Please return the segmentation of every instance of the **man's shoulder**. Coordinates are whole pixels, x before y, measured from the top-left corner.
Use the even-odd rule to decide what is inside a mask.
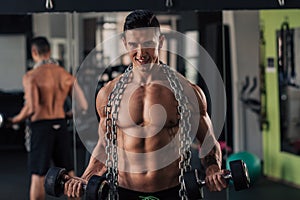
[[[45,70],[49,70],[49,69],[54,71],[54,73],[58,74],[62,77],[66,77],[68,78],[73,77],[64,67],[57,64],[47,64],[47,66],[43,69]],[[42,66],[41,69],[42,70],[43,70]]]
[[[39,82],[49,78],[60,77],[60,80],[66,83],[69,81],[73,82],[75,77],[68,72],[62,67],[57,65],[52,65],[51,68],[49,64],[48,66],[44,65],[46,66],[41,66],[37,68],[31,70],[26,73],[25,74],[23,77],[24,80],[31,81],[31,82],[35,80]],[[51,72],[52,70],[52,73],[48,73],[50,69]],[[55,76],[52,75],[56,74],[55,75]]]
[[[72,77],[73,75],[67,71],[64,67],[57,65],[53,67],[57,70],[58,74],[59,73],[63,76]]]
[[[121,75],[120,75],[115,78],[106,83],[100,90],[99,92],[103,93],[104,94],[109,95],[112,91],[114,87],[120,79]]]
[[[59,72],[64,72],[68,73],[64,67],[59,65],[55,63],[50,63],[52,64],[46,64],[49,68]]]
[[[109,81],[102,87],[101,88],[98,92],[97,97],[97,102],[101,102],[105,104],[105,103],[107,100],[109,95],[110,95],[114,88],[117,83],[120,79],[123,74],[120,74],[120,75],[113,79]]]
[[[31,70],[27,72],[23,75],[23,79],[28,81],[29,80],[33,80],[35,76],[35,74],[34,70]]]

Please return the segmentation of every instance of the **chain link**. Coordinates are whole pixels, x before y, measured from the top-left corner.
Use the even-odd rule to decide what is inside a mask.
[[[179,135],[179,141],[180,145],[179,150],[180,159],[179,164],[180,173],[179,178],[180,187],[179,194],[181,200],[187,200],[188,198],[186,192],[184,181],[184,173],[191,170],[190,159],[191,161],[191,148],[190,150],[191,139],[190,134],[191,130],[191,126],[190,121],[191,113],[188,108],[189,102],[186,96],[184,96],[182,84],[180,82],[174,70],[170,69],[171,68],[164,64],[162,68],[164,72],[167,76],[167,78],[174,93],[175,98],[178,103],[178,112],[180,116],[179,129],[180,130]]]
[[[118,117],[118,113],[121,99],[126,87],[132,70],[131,64],[126,70],[123,75],[114,87],[108,98],[108,102],[106,106],[106,132],[105,136],[106,142],[106,151],[107,157],[106,162],[107,172],[106,177],[109,183],[111,189],[109,191],[109,200],[118,200],[119,198],[117,188],[118,190],[118,158],[117,147],[118,149],[117,142],[117,127],[116,125]]]
[[[107,159],[106,161],[107,173],[106,177],[110,185],[109,200],[118,200],[119,198],[117,189],[118,187],[118,165],[117,142],[117,128],[116,124],[118,117],[118,113],[121,99],[126,87],[132,71],[132,64],[126,70],[123,75],[117,83],[109,96],[108,101],[106,108],[106,131],[105,135],[106,143],[106,149]],[[174,71],[169,68],[166,64],[162,64],[162,70],[167,76],[168,81],[176,99],[178,103],[178,107],[177,109],[180,116],[179,131],[179,140],[180,144],[179,151],[180,158],[179,167],[180,171],[179,180],[180,186],[179,195],[181,198],[181,200],[188,200],[186,193],[184,182],[184,172],[189,171],[191,168],[190,162],[191,158],[191,149],[190,151],[191,138],[189,134],[191,130],[190,118],[191,116],[190,110],[188,108],[189,102],[186,96],[183,95],[183,88],[177,76]]]

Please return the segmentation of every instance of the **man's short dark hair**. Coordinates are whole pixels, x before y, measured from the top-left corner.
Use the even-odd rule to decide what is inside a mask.
[[[135,28],[140,28],[155,27],[160,28],[160,25],[158,20],[154,14],[151,11],[147,10],[136,10],[132,12],[126,17],[123,29],[124,32],[128,30],[137,29]]]
[[[31,40],[31,46],[35,46],[37,50],[39,55],[42,55],[48,53],[50,50],[50,45],[48,41],[45,37],[36,37]]]

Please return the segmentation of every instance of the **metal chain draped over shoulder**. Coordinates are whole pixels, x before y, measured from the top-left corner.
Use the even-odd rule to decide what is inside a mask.
[[[163,71],[167,76],[167,78],[174,93],[175,98],[178,103],[178,112],[180,116],[179,129],[179,139],[180,145],[179,152],[180,158],[179,167],[180,171],[179,180],[180,186],[179,195],[182,200],[188,200],[184,183],[184,172],[191,170],[190,159],[191,161],[191,153],[190,146],[192,141],[190,136],[191,130],[191,126],[190,122],[191,112],[188,107],[189,103],[188,98],[184,95],[183,90],[182,84],[180,83],[179,79],[174,70],[170,69],[166,64],[162,64]]]
[[[106,159],[107,174],[106,176],[111,188],[109,195],[109,200],[118,200],[118,194],[117,190],[118,186],[118,166],[117,143],[117,128],[116,124],[118,117],[118,113],[122,96],[125,90],[132,71],[132,64],[126,70],[123,75],[114,87],[108,98],[108,102],[106,108],[106,131],[105,135],[106,143],[106,147],[107,161]],[[191,130],[191,126],[190,121],[191,113],[188,107],[189,102],[187,98],[183,93],[183,87],[174,71],[169,68],[166,64],[161,64],[163,71],[166,75],[171,88],[178,103],[178,107],[177,109],[180,116],[179,131],[180,129],[179,136],[180,147],[179,150],[180,159],[179,166],[180,171],[179,180],[180,185],[179,195],[182,200],[188,200],[185,189],[183,176],[184,172],[185,172],[191,169],[190,161],[191,159],[191,152],[190,148],[191,140],[190,134]]]
[[[118,113],[121,99],[126,87],[132,71],[132,64],[126,70],[114,87],[108,98],[108,102],[106,106],[106,131],[105,135],[106,143],[106,151],[107,157],[106,162],[107,172],[106,177],[108,181],[110,186],[109,197],[110,200],[117,200],[119,199],[117,190],[118,186],[118,164],[117,141],[117,128],[116,124],[118,117]]]

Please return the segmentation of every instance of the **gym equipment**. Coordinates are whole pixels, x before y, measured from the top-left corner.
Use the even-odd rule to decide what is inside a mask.
[[[260,93],[260,100],[261,104],[260,111],[260,130],[264,130],[262,129],[268,130],[269,128],[269,123],[267,113],[267,104],[266,85],[266,80],[265,76],[266,72],[265,59],[266,61],[265,50],[266,52],[265,47],[266,43],[265,41],[264,34],[265,30],[264,29],[264,25],[261,25],[260,33],[259,48],[259,69],[260,73],[259,73]],[[269,57],[267,63],[267,67],[269,67],[272,62],[270,64],[270,59]]]
[[[68,176],[66,169],[57,167],[53,167],[48,170],[46,175],[44,184],[45,190],[47,194],[52,196],[59,197],[64,193],[64,185],[67,180],[72,178]],[[234,160],[229,163],[231,171],[227,170],[224,174],[223,177],[228,180],[230,179],[233,180],[235,189],[237,191],[249,188],[250,186],[250,180],[247,168],[245,163],[241,160]],[[90,179],[87,185],[83,185],[83,190],[85,190],[86,200],[102,200],[107,199],[109,192],[109,184],[106,179],[106,175],[100,176],[93,175]],[[184,185],[189,199],[203,199],[203,187],[205,184],[205,180],[201,180],[197,169],[185,173],[183,179],[184,177]]]
[[[251,117],[247,111],[248,109],[256,114],[257,117],[260,130],[264,129],[263,128],[263,125],[261,111],[261,100],[259,99],[252,98],[251,95],[256,89],[257,87],[257,78],[253,76],[253,83],[250,87],[249,77],[247,76],[246,75],[245,82],[241,90],[240,95],[240,99],[242,103],[242,113],[243,135],[243,147],[248,150],[249,140],[248,142],[249,133],[248,135],[249,128],[248,126],[250,117]]]
[[[228,169],[228,171],[224,173],[223,177],[227,180],[231,179],[233,181],[235,190],[237,191],[245,189],[248,189],[250,186],[250,179],[248,174],[248,170],[246,164],[241,160],[233,160],[229,163],[230,167],[230,172]],[[198,177],[200,177],[199,173],[197,169],[196,169],[185,173],[184,177],[184,181],[187,194],[188,198],[191,199],[203,199],[203,190],[202,186],[206,185],[205,184],[205,180],[202,180]]]
[[[2,127],[4,120],[3,116],[4,115],[0,114],[0,129]]]
[[[251,109],[251,111],[252,111],[258,115],[260,115],[261,109],[261,104],[260,100],[255,99],[250,97],[250,96],[256,88],[257,86],[257,78],[255,77],[253,77],[253,84],[249,89],[249,78],[250,77],[246,76],[245,81],[245,83],[242,88],[241,91],[240,99],[246,107]]]
[[[53,167],[48,170],[48,171],[45,177],[45,180],[44,187],[47,194],[52,196],[59,197],[64,194],[64,186],[65,182],[71,178],[68,174],[65,168]],[[109,190],[109,186],[105,175],[101,176],[93,175],[88,182],[88,184],[82,186],[84,191],[85,191],[86,196],[86,200],[97,200],[106,199],[108,195]]]
[[[7,119],[4,114],[0,113],[0,128],[4,127],[7,122]]]
[[[234,160],[238,160],[238,159],[242,160],[246,163],[250,179],[251,179],[251,181],[250,185],[253,185],[254,182],[258,180],[261,175],[261,161],[259,157],[254,154],[251,153],[246,151],[242,151],[244,152],[240,152],[229,155],[226,161],[226,165],[227,169],[230,165],[230,162]]]

